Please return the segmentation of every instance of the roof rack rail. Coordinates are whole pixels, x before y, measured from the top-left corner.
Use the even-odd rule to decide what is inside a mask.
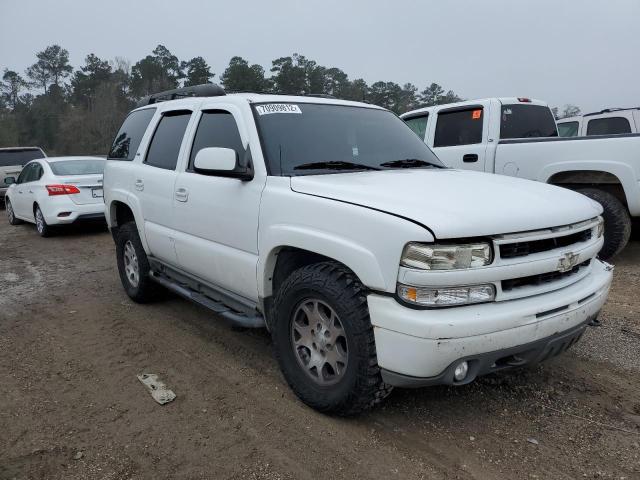
[[[336,97],[332,95],[328,94],[317,93],[313,93],[311,94],[305,94],[302,96],[311,97],[321,98],[332,99],[336,99]]]
[[[164,101],[168,101],[184,97],[205,97],[222,96],[226,95],[225,90],[217,84],[209,83],[163,91],[143,97],[137,104],[137,107],[140,107]]]
[[[626,108],[607,108],[600,111],[588,113],[583,115],[584,116],[590,116],[597,115],[605,113],[609,113],[619,111],[623,111],[640,109],[640,107],[630,107]]]

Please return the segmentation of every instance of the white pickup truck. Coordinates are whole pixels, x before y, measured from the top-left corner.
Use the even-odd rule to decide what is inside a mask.
[[[519,177],[561,186],[578,191],[601,203],[604,207],[605,241],[601,256],[606,259],[613,257],[627,244],[631,231],[631,216],[640,218],[640,134],[618,135],[605,135],[563,138],[559,137],[553,114],[545,102],[524,98],[492,98],[435,106],[407,112],[401,116],[447,166]]]
[[[525,180],[447,169],[395,114],[372,105],[314,97],[224,93],[218,86],[207,85],[160,93],[146,99],[125,120],[111,147],[104,176],[105,213],[116,244],[117,263],[124,290],[137,303],[156,299],[162,286],[202,305],[236,326],[269,328],[278,362],[289,385],[304,402],[321,411],[352,415],[381,401],[394,386],[464,385],[480,375],[539,362],[563,352],[577,341],[605,303],[612,276],[611,267],[595,258],[603,243],[601,205],[572,191]]]

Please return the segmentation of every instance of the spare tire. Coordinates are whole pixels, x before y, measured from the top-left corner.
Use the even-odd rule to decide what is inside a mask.
[[[604,244],[599,256],[606,260],[610,259],[616,255],[625,247],[629,240],[631,232],[631,217],[626,207],[620,200],[610,193],[596,188],[581,188],[576,190],[601,204],[603,208],[604,228]]]

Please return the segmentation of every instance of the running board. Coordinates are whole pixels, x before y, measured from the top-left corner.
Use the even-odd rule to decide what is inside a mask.
[[[233,326],[245,328],[261,328],[265,327],[265,322],[263,317],[258,313],[241,313],[233,310],[220,301],[216,301],[202,294],[183,285],[174,282],[168,278],[155,272],[151,272],[151,278],[156,282],[173,292],[183,297],[207,308],[220,316]]]

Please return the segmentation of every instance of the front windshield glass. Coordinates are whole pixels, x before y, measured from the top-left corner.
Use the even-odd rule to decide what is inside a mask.
[[[376,170],[396,168],[440,168],[444,166],[431,151],[404,122],[390,112],[372,108],[338,105],[303,103],[266,103],[254,105],[255,116],[259,127],[270,174],[286,176],[311,175],[349,171]]]

